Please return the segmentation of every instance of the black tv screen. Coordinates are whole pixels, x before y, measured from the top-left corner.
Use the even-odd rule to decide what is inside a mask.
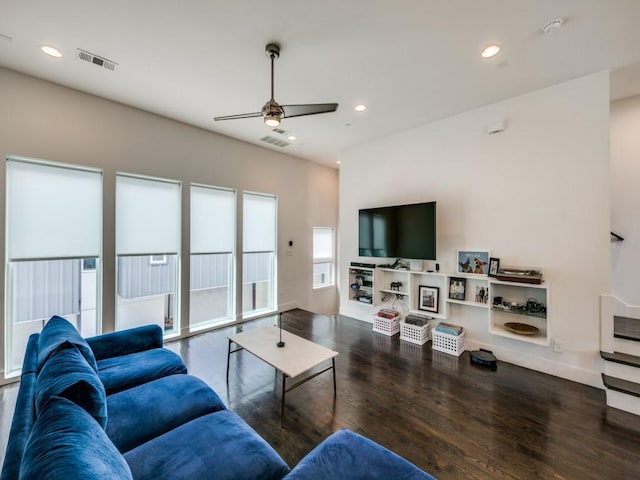
[[[413,204],[364,209],[359,210],[359,256],[375,257],[432,260],[436,260],[436,202]]]

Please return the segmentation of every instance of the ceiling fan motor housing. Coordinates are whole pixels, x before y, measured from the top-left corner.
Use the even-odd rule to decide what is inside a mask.
[[[279,58],[280,52],[280,45],[276,43],[270,43],[266,45],[265,50],[265,54],[270,58],[272,57],[276,59]]]

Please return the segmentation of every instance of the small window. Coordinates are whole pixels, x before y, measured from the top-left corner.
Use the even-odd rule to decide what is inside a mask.
[[[84,260],[83,258],[82,269],[84,271],[95,271],[96,269],[96,258],[85,258]]]
[[[163,265],[167,264],[167,256],[165,255],[151,255],[150,258],[150,264],[153,265]]]
[[[334,228],[314,227],[313,230],[313,288],[325,287],[334,285]]]

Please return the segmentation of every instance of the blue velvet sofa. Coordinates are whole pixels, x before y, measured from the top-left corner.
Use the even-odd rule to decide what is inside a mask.
[[[59,317],[52,317],[41,332],[30,337],[26,350],[21,380],[0,480],[35,479],[189,479],[258,480],[379,479],[430,480],[434,479],[410,463],[374,442],[347,430],[339,431],[320,444],[292,470],[267,442],[239,417],[228,409],[213,390],[196,377],[189,375],[179,356],[163,347],[162,332],[159,326],[147,326],[83,339],[69,322]]]

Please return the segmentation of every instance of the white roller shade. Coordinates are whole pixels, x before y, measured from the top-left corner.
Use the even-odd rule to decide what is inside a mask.
[[[10,260],[47,258],[96,257],[100,256],[102,240],[102,172],[95,169],[77,168],[73,166],[34,162],[16,158],[8,158],[6,171],[7,179],[7,252]]]
[[[191,185],[190,212],[190,229],[191,253],[233,253],[235,241],[235,193],[230,190]]]
[[[333,247],[334,243],[333,234],[333,229],[331,228],[313,227],[313,256],[314,262],[325,262],[333,260]]]
[[[181,215],[181,207],[180,186],[179,182],[130,176],[119,174],[116,178],[116,255],[123,255],[161,253],[178,253],[180,249]]]
[[[243,196],[243,250],[245,253],[256,252],[264,252],[275,251],[276,231],[277,218],[276,213],[276,198],[272,196],[257,194],[245,193]]]

